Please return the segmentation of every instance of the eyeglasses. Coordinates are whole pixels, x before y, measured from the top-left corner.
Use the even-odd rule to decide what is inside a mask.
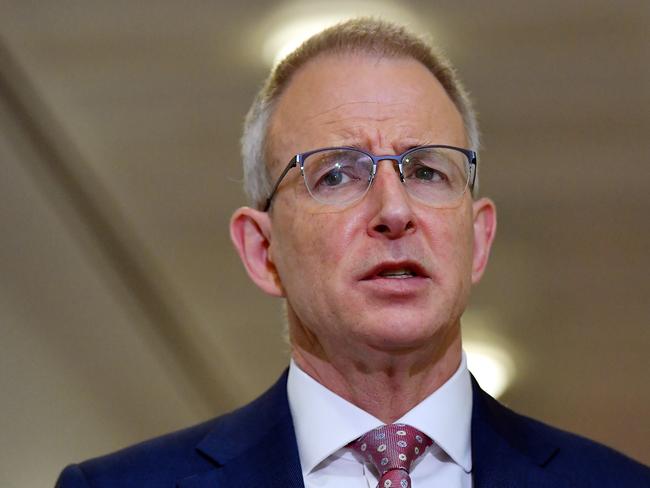
[[[377,156],[359,149],[348,147],[328,147],[298,154],[294,156],[279,177],[266,203],[264,211],[268,211],[279,186],[286,175],[292,168],[299,167],[309,193],[316,201],[328,205],[346,206],[360,200],[371,186],[377,171],[378,161],[389,160],[397,164],[400,180],[410,195],[427,204],[436,207],[445,207],[458,201],[468,188],[473,189],[476,175],[477,155],[471,150],[445,145],[428,145],[415,147],[399,155],[385,155]]]

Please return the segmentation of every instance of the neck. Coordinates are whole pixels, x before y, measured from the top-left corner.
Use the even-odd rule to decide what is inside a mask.
[[[339,349],[329,352],[319,344],[319,348],[314,348],[313,342],[305,340],[291,328],[292,356],[297,365],[318,382],[341,397],[386,423],[393,423],[445,383],[458,369],[461,359],[460,323],[441,332],[432,343],[418,348],[403,350],[378,350],[361,346],[354,348],[355,355],[349,357]]]

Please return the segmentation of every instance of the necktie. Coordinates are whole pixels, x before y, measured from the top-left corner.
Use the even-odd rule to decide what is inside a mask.
[[[404,424],[389,424],[377,428],[368,432],[348,445],[374,465],[380,474],[378,488],[411,488],[411,482],[409,472],[413,461],[422,455],[427,447],[432,444],[432,440],[424,434],[412,427]]]

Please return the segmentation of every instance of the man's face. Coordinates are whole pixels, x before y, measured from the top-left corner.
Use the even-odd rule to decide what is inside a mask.
[[[466,305],[472,281],[478,279],[482,270],[476,271],[474,236],[474,209],[469,191],[450,208],[433,208],[407,195],[392,162],[381,161],[372,187],[361,201],[344,208],[324,205],[311,198],[297,169],[290,170],[275,197],[270,215],[268,256],[281,291],[287,298],[291,334],[307,337],[314,347],[327,355],[351,348],[365,348],[396,351],[421,347],[458,328],[460,316]],[[439,83],[423,65],[411,59],[389,59],[356,55],[328,56],[316,58],[298,71],[281,97],[272,119],[269,136],[272,165],[269,171],[275,179],[294,154],[327,146],[356,146],[379,155],[400,153],[411,147],[427,144],[440,144],[468,147],[461,116]]]

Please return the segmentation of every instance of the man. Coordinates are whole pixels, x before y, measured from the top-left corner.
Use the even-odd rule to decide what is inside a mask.
[[[243,142],[246,188],[253,206],[238,209],[231,219],[231,236],[251,279],[266,293],[285,298],[292,355],[289,371],[267,393],[251,404],[213,421],[65,469],[59,480],[59,488],[84,487],[353,487],[525,487],[650,486],[650,470],[610,449],[515,414],[487,396],[469,376],[461,347],[460,318],[467,304],[471,286],[479,281],[485,269],[497,225],[494,202],[477,196],[477,125],[470,103],[452,68],[423,42],[398,26],[359,18],[337,26],[311,39],[274,70],[248,115]]]

